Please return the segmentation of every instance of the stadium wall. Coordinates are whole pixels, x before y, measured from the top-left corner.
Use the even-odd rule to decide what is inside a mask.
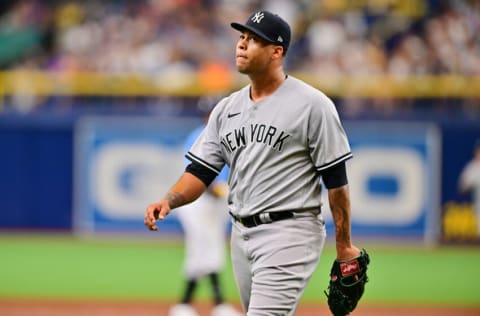
[[[48,116],[25,115],[12,117],[2,115],[0,123],[0,198],[2,211],[0,215],[0,229],[79,230],[92,232],[96,229],[140,229],[131,225],[131,218],[111,222],[89,202],[88,192],[99,192],[89,182],[88,175],[93,175],[90,157],[106,144],[118,142],[118,137],[138,151],[153,149],[139,145],[151,143],[153,134],[163,135],[163,139],[156,140],[160,147],[164,145],[172,156],[181,155],[180,144],[188,132],[199,123],[198,119],[185,119],[175,122],[170,119],[150,118],[148,124],[136,124],[135,119],[145,120],[145,116],[125,118],[121,125],[106,124],[114,119],[110,116],[104,116],[100,119],[63,117],[52,118]],[[352,144],[357,160],[368,153],[372,146],[381,150],[386,160],[397,163],[394,168],[404,168],[405,172],[380,174],[378,169],[373,171],[376,176],[359,181],[354,187],[370,188],[359,193],[365,210],[357,213],[370,214],[365,218],[354,218],[354,229],[364,236],[379,233],[404,237],[418,237],[446,241],[464,240],[471,238],[471,215],[459,206],[470,205],[470,197],[459,195],[457,188],[458,176],[463,166],[471,156],[473,143],[480,134],[480,126],[474,121],[464,121],[456,123],[432,122],[380,121],[345,120],[345,125],[351,136]],[[397,206],[413,201],[411,187],[421,188],[420,213],[407,212]],[[369,222],[368,216],[378,219],[382,207],[389,208],[393,215],[384,217],[382,222]],[[411,157],[421,168],[398,165],[404,160],[394,156]],[[142,131],[133,133],[121,132],[129,125],[143,127]],[[179,232],[178,224],[173,217],[169,227],[170,232]],[[466,224],[459,228],[451,223],[458,223],[460,217]],[[403,218],[394,212],[412,215],[410,219]],[[170,171],[180,168],[172,162]],[[78,211],[82,209],[91,211],[90,215]],[[156,120],[170,123],[154,125]],[[355,174],[362,173],[363,168],[356,168]],[[145,155],[131,155],[141,160]],[[415,170],[422,172],[421,176],[415,176]],[[160,158],[166,153],[156,152]],[[157,130],[160,125],[165,127],[162,131]],[[86,222],[85,216],[95,216],[90,218]],[[144,210],[137,210],[141,216]],[[382,130],[391,132],[378,133]],[[80,169],[74,167],[83,165]]]

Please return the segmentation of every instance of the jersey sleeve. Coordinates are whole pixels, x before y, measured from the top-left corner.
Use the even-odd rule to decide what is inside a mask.
[[[219,118],[218,106],[216,106],[211,113],[207,124],[191,147],[186,154],[186,158],[193,162],[198,163],[214,172],[218,175],[221,171],[225,164],[225,162],[218,138]]]
[[[188,135],[184,144],[184,151],[185,155],[191,148],[205,127],[205,125],[202,125],[196,128]],[[191,160],[185,157],[185,165],[187,165],[191,163]]]
[[[317,171],[320,172],[348,159],[352,157],[351,151],[347,136],[341,122],[337,111],[332,101],[327,97],[323,95],[320,99],[316,100],[312,108],[309,119],[308,134],[309,147],[311,157]]]

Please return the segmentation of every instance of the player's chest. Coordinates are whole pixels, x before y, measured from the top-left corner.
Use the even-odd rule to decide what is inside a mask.
[[[220,142],[226,151],[232,153],[240,149],[251,148],[269,148],[280,153],[290,146],[304,142],[304,128],[301,123],[305,121],[302,114],[284,107],[250,106],[241,109],[228,111],[225,119],[221,125],[219,132]]]

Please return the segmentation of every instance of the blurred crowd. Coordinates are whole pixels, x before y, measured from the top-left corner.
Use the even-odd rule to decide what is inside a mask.
[[[25,0],[21,1],[3,1],[0,22],[0,67],[10,69],[26,66],[52,70],[92,70],[108,72],[150,72],[193,71],[211,62],[232,66],[234,45],[238,35],[228,26],[231,21],[243,22],[254,9],[264,8],[280,14],[293,26],[293,43],[288,62],[289,69],[325,74],[372,74],[385,73],[394,75],[451,73],[466,75],[480,75],[480,1],[376,1],[378,5],[368,5],[369,1],[350,1],[358,5],[346,5],[349,1],[287,0],[157,0],[121,1],[117,0],[53,1]]]
[[[387,74],[393,76],[453,74],[472,76],[480,76],[480,1],[456,0],[404,0],[354,1],[332,0],[88,0],[81,1],[41,0],[22,0],[18,1],[2,1],[0,5],[0,69],[37,69],[55,71],[74,70],[88,70],[112,73],[137,73],[163,75],[181,75],[196,72],[206,67],[220,67],[234,71],[234,46],[239,34],[229,27],[231,21],[244,22],[250,13],[259,8],[267,9],[284,17],[293,28],[293,40],[287,59],[287,70],[303,72],[313,75],[364,75]]]

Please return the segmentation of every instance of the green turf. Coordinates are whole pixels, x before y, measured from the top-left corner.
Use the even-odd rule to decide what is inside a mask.
[[[77,298],[167,300],[176,300],[182,291],[182,270],[183,248],[180,242],[166,242],[150,240],[100,239],[88,240],[62,236],[27,235],[23,236],[2,234],[0,238],[0,298]],[[480,252],[478,248],[444,248],[430,249],[421,247],[391,246],[367,246],[372,258],[369,275],[371,280],[367,285],[364,300],[373,303],[465,305],[480,305],[480,296],[477,285],[480,284],[480,275],[478,271],[480,260]],[[327,286],[329,269],[334,256],[333,248],[327,245],[321,262],[303,297],[304,301],[325,300],[323,292]],[[227,266],[222,276],[222,282],[226,292],[227,299],[237,301],[238,297],[233,278],[230,263],[227,258]],[[209,295],[208,283],[202,282],[199,289],[199,299],[206,299]]]

